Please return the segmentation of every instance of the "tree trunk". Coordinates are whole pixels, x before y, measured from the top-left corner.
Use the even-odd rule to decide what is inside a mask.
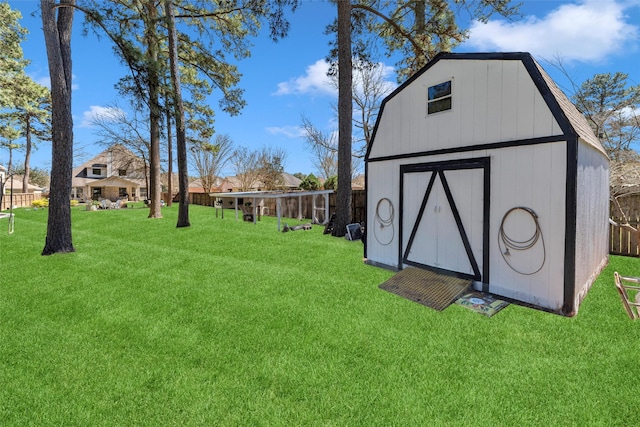
[[[13,146],[12,141],[9,141],[8,148],[9,153],[7,171],[7,175],[8,179],[10,178],[13,183],[13,178],[11,178],[13,174],[13,163],[12,165],[13,159]]]
[[[165,108],[167,136],[167,143],[168,163],[167,174],[168,176],[167,189],[169,197],[167,201],[167,206],[170,207],[172,206],[173,192],[172,173],[173,175],[173,164],[172,131],[172,127],[171,112],[169,108]]]
[[[162,218],[161,203],[160,162],[160,130],[161,110],[159,102],[159,90],[160,86],[158,66],[158,57],[159,43],[156,31],[157,10],[155,6],[154,2],[148,1],[144,4],[147,11],[147,15],[145,21],[145,40],[147,44],[148,78],[150,121],[150,188],[148,189],[150,198],[150,209],[149,218]]]
[[[28,193],[29,180],[30,170],[30,160],[32,147],[31,134],[31,117],[27,117],[26,121],[27,120],[25,128],[25,148],[24,171],[23,181],[22,183],[23,193]]]
[[[164,0],[165,8],[169,33],[169,57],[173,95],[173,103],[175,112],[177,152],[179,185],[179,207],[177,227],[190,227],[189,216],[188,172],[184,116],[184,111],[178,67],[177,42],[177,38],[171,0]]]
[[[414,11],[415,21],[413,30],[413,34],[418,35],[425,35],[429,34],[426,28],[426,21],[425,17],[426,13],[426,1],[417,1],[412,4]],[[425,56],[425,50],[421,46],[417,44],[413,44],[413,50],[415,58],[420,58],[421,56]]]
[[[148,165],[150,164],[150,161],[145,156],[149,153],[142,155],[144,164],[143,166],[144,172],[145,181],[147,192],[146,197],[144,198],[149,199],[150,183],[150,173]],[[149,151],[150,153],[150,148]]]
[[[338,102],[338,183],[336,197],[336,216],[332,235],[340,237],[345,236],[346,227],[351,221],[351,192],[352,118],[352,64],[351,41],[351,5],[350,0],[338,0],[338,10],[337,14],[338,24],[338,87],[339,91]]]
[[[42,255],[75,251],[72,241],[70,199],[72,176],[73,142],[73,122],[71,106],[71,83],[72,77],[71,44],[72,25],[75,0],[60,0],[60,7],[53,9],[56,5],[55,0],[41,0],[41,9],[44,35],[50,72],[52,105],[52,164],[46,241]]]

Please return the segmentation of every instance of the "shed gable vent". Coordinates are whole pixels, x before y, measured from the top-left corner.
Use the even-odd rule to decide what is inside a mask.
[[[451,89],[451,80],[432,86],[428,87],[428,114],[431,114],[443,111],[449,110],[452,108]]]

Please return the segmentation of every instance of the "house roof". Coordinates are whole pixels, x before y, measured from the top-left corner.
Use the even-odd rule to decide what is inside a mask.
[[[585,118],[535,59],[529,53],[523,52],[499,53],[454,53],[442,52],[437,55],[419,71],[397,88],[383,100],[373,132],[373,143],[369,145],[365,158],[368,159],[371,152],[372,145],[375,144],[375,137],[386,103],[393,98],[437,63],[444,60],[512,60],[521,61],[566,136],[577,137],[606,156],[606,152]]]
[[[13,186],[13,193],[19,193],[24,191],[22,186],[23,180],[23,175],[12,175],[6,179],[6,182],[4,186],[5,190],[10,190]],[[28,191],[41,191],[42,187],[34,185],[29,182],[28,187]]]
[[[361,190],[365,188],[366,182],[365,176],[364,174],[360,174],[358,175],[352,179],[352,189],[356,190]]]
[[[136,186],[140,186],[140,182],[137,182],[137,180],[125,179],[121,177],[115,176],[105,178],[96,180],[95,179],[89,180],[90,182],[88,184],[93,187],[119,187]]]
[[[287,172],[283,172],[282,175],[283,183],[283,187],[288,188],[299,188],[301,180],[293,175]],[[236,176],[229,176],[225,177],[223,181],[219,183],[218,188],[240,188],[241,184],[241,180]],[[259,180],[252,182],[251,188],[257,189],[264,187],[264,184]]]
[[[198,178],[191,181],[188,186],[188,191],[191,193],[208,193],[210,190],[209,191],[205,190],[201,180],[202,179]],[[213,186],[214,188],[218,188],[222,185],[223,181],[223,179],[219,177],[216,177],[214,181],[215,181]]]
[[[285,187],[292,188],[298,188],[302,181],[298,178],[293,175],[283,171],[282,176]]]
[[[73,178],[86,178],[86,169],[96,167],[104,167],[107,165],[112,163],[112,160],[116,160],[120,162],[134,163],[143,161],[130,150],[121,144],[117,144],[115,145],[104,150],[104,151],[73,169],[72,174]],[[96,179],[90,179],[89,182],[94,182]]]

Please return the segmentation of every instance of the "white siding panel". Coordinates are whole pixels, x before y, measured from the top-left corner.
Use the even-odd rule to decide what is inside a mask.
[[[408,152],[416,152],[430,150],[431,146],[435,145],[435,141],[430,133],[429,129],[425,128],[425,119],[427,104],[427,90],[422,83],[421,85],[416,85],[414,90],[409,94],[411,96],[407,103],[408,108],[406,108],[402,117],[403,121],[401,126],[403,126],[402,132],[405,138],[401,143],[408,148]]]
[[[474,103],[472,99],[468,99],[465,95],[465,97],[454,97],[453,102],[453,106],[452,139],[454,144],[461,144],[462,141],[473,141],[474,123]],[[452,73],[453,77],[453,90],[454,94],[473,94],[475,90],[475,73],[465,78],[461,78],[464,66],[462,62],[457,65],[456,70]]]
[[[559,309],[563,303],[564,261],[564,179],[565,167],[563,162],[565,157],[564,143],[554,143],[541,145],[510,148],[496,151],[492,161],[491,249],[491,277],[490,290],[501,295],[552,309]],[[498,233],[503,217],[509,209],[519,206],[530,208],[538,214],[546,254],[542,270],[532,275],[523,275],[513,270],[502,257],[498,242]],[[540,261],[541,241],[530,252],[512,256],[514,266],[524,273],[529,273],[537,269]],[[520,219],[526,227],[529,218],[525,216]]]
[[[608,255],[609,184],[609,173],[608,160],[598,151],[585,143],[580,142],[578,153],[577,202],[576,227],[576,275],[575,279],[576,293],[576,307],[587,292],[600,269],[606,263]]]
[[[565,248],[564,241],[565,219],[566,172],[566,143],[555,143],[537,147],[531,153],[530,163],[536,166],[531,169],[531,182],[535,189],[535,193],[531,203],[538,216],[542,236],[544,240],[545,250],[544,268],[538,273],[539,277],[532,277],[532,279],[547,284],[546,288],[540,288],[538,294],[540,299],[547,302],[548,307],[556,309],[562,306],[564,297],[564,272]]]
[[[487,85],[485,89],[485,96],[487,100],[486,118],[487,124],[487,142],[498,141],[502,141],[501,137],[502,117],[502,106],[501,106],[503,86],[502,61],[490,61],[487,64],[488,66]]]
[[[369,259],[377,263],[393,267],[397,267],[397,239],[399,227],[398,220],[399,169],[396,162],[387,161],[372,163],[368,166],[369,175],[367,201],[368,205],[367,214],[367,255]],[[384,198],[388,198],[391,202],[393,207],[393,222],[391,226],[381,226],[376,217],[376,207],[379,201]],[[387,219],[390,213],[387,207],[380,215]],[[378,231],[373,229],[379,227]]]
[[[465,73],[465,68],[463,62],[459,61],[455,64],[452,64],[448,77],[452,82],[452,94],[458,95],[452,98],[452,109],[447,115],[443,114],[444,119],[446,115],[446,127],[440,131],[444,134],[449,134],[445,137],[443,134],[443,139],[446,138],[446,146],[451,147],[460,146],[462,139],[463,127],[468,128],[472,122],[470,119],[471,115],[469,105],[466,94],[473,93],[473,75]]]
[[[536,117],[534,116],[535,112],[536,95],[540,96],[533,83],[530,76],[522,64],[520,62],[517,73],[517,90],[518,104],[516,107],[517,134],[515,136],[516,140],[530,139],[536,136],[541,136],[535,133],[535,127]],[[549,111],[544,111],[540,114],[545,114],[550,117]]]
[[[555,118],[552,114],[548,106],[540,92],[536,90],[534,97],[534,102],[533,109],[531,113],[531,119],[534,124],[534,136],[538,137],[543,136],[562,135],[563,133]]]
[[[520,101],[520,89],[518,86],[518,76],[519,72],[522,67],[522,63],[514,61],[503,61],[502,65],[501,82],[502,86],[501,93],[501,100],[499,106],[499,110],[501,114],[500,141],[511,141],[517,139],[518,131],[518,124],[517,117],[518,109],[523,107]]]
[[[380,157],[384,156],[391,151],[389,148],[391,135],[393,130],[392,117],[391,112],[387,113],[387,109],[391,110],[391,106],[389,102],[379,117],[378,125],[376,129],[375,139],[370,149],[369,156],[372,158]]]
[[[488,76],[488,63],[478,63],[474,65],[473,82],[473,90],[468,92],[473,99],[461,99],[461,103],[472,106],[466,118],[467,122],[462,125],[466,130],[461,141],[468,141],[472,144],[483,144],[487,142],[487,131],[488,125],[486,113],[488,109],[488,100],[486,96],[486,88]]]

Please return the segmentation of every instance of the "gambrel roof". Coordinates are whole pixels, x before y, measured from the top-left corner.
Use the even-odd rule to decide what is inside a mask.
[[[588,123],[585,117],[568,98],[541,66],[541,65],[527,54],[540,73],[547,87],[573,129],[580,138],[588,144],[606,155],[606,151]]]
[[[561,135],[546,135],[550,137],[563,137],[567,140],[579,139],[606,156],[606,152],[585,118],[577,109],[538,62],[529,53],[521,52],[512,53],[440,53],[431,61],[383,100],[373,133],[372,142],[369,147],[365,158],[370,159],[372,155],[377,158],[378,154],[374,155],[377,135],[385,113],[385,108],[392,104],[403,111],[400,115],[404,115],[405,109],[415,108],[415,105],[404,105],[393,99],[437,65],[447,61],[456,61],[450,68],[458,70],[465,66],[458,61],[484,61],[488,62],[513,61],[519,61],[538,93],[538,97],[542,99],[561,130]],[[503,80],[504,97],[518,97],[515,92],[510,92],[510,82]],[[464,122],[453,124],[460,127],[472,127],[478,123]],[[410,90],[423,90],[420,85],[424,84],[424,79],[415,87]],[[535,120],[535,113],[533,109],[529,116],[531,121]],[[424,133],[428,129],[418,127],[416,131]],[[478,144],[500,142],[500,141],[480,141]],[[515,78],[505,73],[503,79]],[[473,143],[467,147],[471,148],[477,144]],[[383,157],[391,155],[388,151]],[[522,81],[522,76],[517,77]],[[516,102],[521,101],[515,98]]]

